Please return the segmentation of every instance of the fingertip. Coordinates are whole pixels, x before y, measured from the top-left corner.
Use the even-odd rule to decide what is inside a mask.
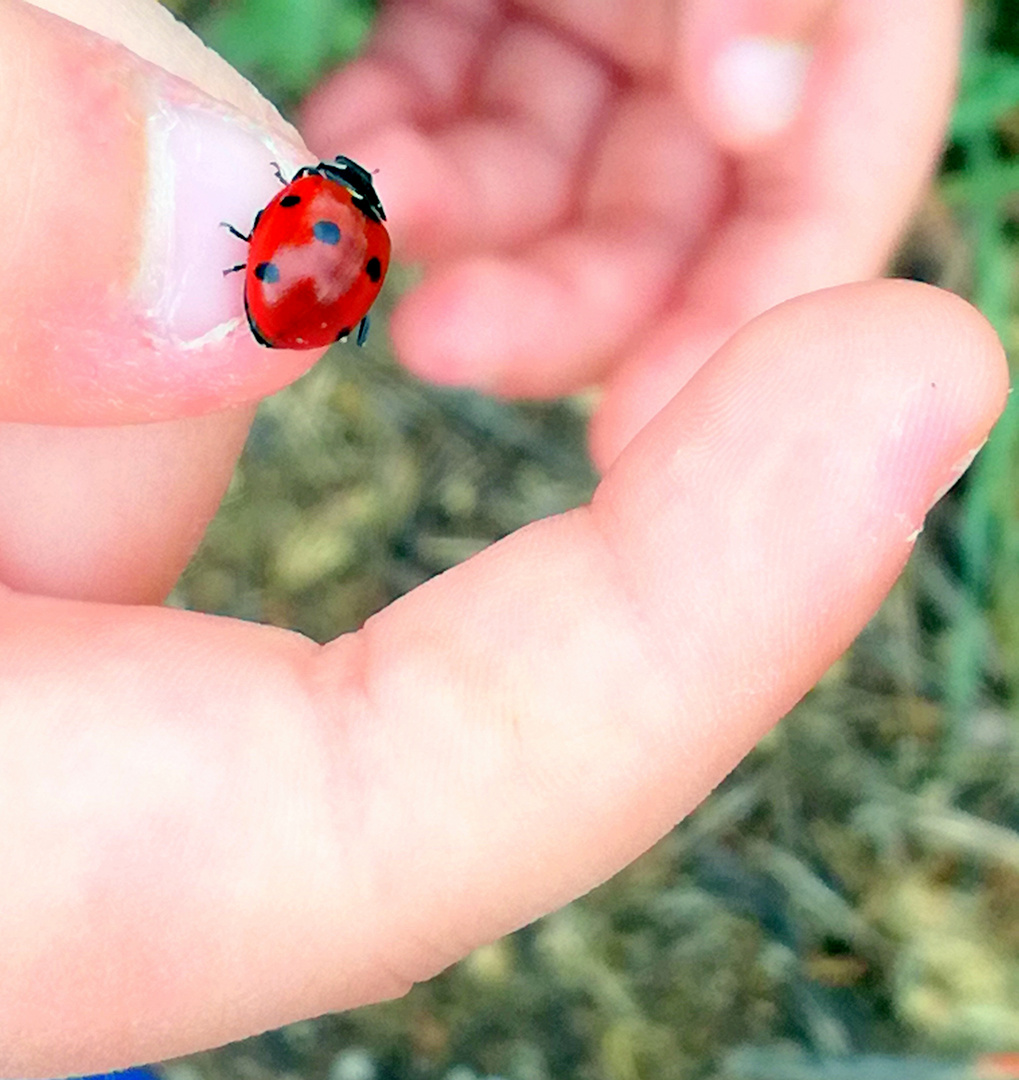
[[[461,121],[436,134],[410,123],[396,123],[354,144],[352,154],[375,173],[376,185],[385,207],[394,244],[404,261],[435,261],[491,249],[508,249],[539,237],[566,213],[572,194],[569,166],[525,127],[500,120],[474,119]]]
[[[149,62],[110,39],[27,4],[0,6],[0,65],[34,72],[5,128],[5,197],[0,202],[0,223],[5,224],[5,257],[0,266],[0,290],[8,301],[0,312],[4,378],[0,382],[0,420],[61,425],[134,423],[195,416],[252,401],[281,387],[305,371],[317,355],[265,350],[255,342],[245,321],[241,275],[223,277],[223,268],[244,260],[244,249],[218,224],[225,219],[246,227],[277,188],[269,162],[274,158],[292,168],[308,157],[284,122],[266,123],[226,103],[229,85],[219,98]],[[194,38],[192,62],[199,74],[208,75],[205,48]],[[25,195],[25,177],[31,177],[30,197]]]
[[[348,141],[362,139],[386,126],[404,122],[430,124],[449,117],[464,96],[474,73],[478,46],[491,34],[491,24],[501,18],[495,10],[482,10],[480,4],[445,4],[393,3],[379,10],[365,54],[327,77],[306,99],[301,111],[301,130],[317,153],[330,157],[339,152],[349,154]]]
[[[828,336],[834,364],[872,372],[879,391],[886,385],[880,379],[887,373],[889,394],[898,383],[917,388],[916,425],[920,440],[933,457],[953,463],[982,443],[1006,404],[1009,388],[1009,369],[1001,341],[986,317],[963,297],[931,285],[907,279],[880,279],[830,288],[785,302],[753,321],[746,329],[761,328],[780,335],[795,333],[806,349],[823,334]]]
[[[351,144],[367,139],[371,133],[402,122],[409,122],[419,118],[420,104],[410,83],[388,63],[378,58],[363,57],[332,74],[310,93],[301,106],[299,128],[309,147],[324,161],[339,153],[350,155]]]
[[[501,381],[501,374],[512,355],[514,334],[528,334],[535,324],[522,325],[514,310],[514,298],[522,289],[540,292],[531,273],[495,258],[481,257],[459,262],[430,276],[424,283],[403,298],[390,320],[390,333],[397,355],[409,370],[423,379],[442,385],[468,386],[494,392]]]
[[[845,399],[866,397],[870,404],[851,425],[847,414],[832,413],[831,424],[845,423],[845,437],[884,446],[885,462],[873,481],[886,507],[893,506],[914,534],[932,501],[959,475],[959,461],[968,461],[984,440],[1007,401],[1009,374],[1003,348],[993,329],[980,312],[959,297],[929,285],[903,280],[878,280],[825,289],[786,301],[750,321],[722,346],[655,415],[648,401],[661,401],[661,380],[669,364],[659,365],[656,383],[646,367],[636,373],[644,382],[616,381],[594,419],[591,432],[591,454],[599,468],[608,468],[636,441],[669,429],[670,419],[683,414],[685,400],[706,380],[715,385],[719,408],[727,414],[744,409],[749,417],[769,410],[763,388],[748,393],[766,369],[780,392],[805,412],[815,409],[819,396],[840,385]],[[678,357],[686,346],[690,327],[677,320],[671,328],[671,344]],[[639,395],[651,386],[649,398]]]
[[[983,319],[960,299],[916,283],[877,281],[828,289],[791,300],[758,317],[733,336],[620,454],[598,489],[594,504],[606,526],[617,530],[617,550],[628,550],[633,572],[662,613],[711,611],[714,626],[751,626],[747,649],[759,649],[766,637],[784,654],[781,666],[796,667],[801,655],[784,652],[792,633],[805,634],[814,652],[804,676],[806,686],[844,649],[881,602],[907,560],[930,507],[972,460],[1003,406],[1007,385],[1000,344]],[[661,558],[663,536],[672,537],[667,564],[697,568],[694,582],[678,577],[670,585]]]
[[[970,302],[954,293],[921,282],[903,281],[899,285],[930,297],[949,318],[958,323],[960,340],[965,346],[959,357],[960,378],[964,382],[968,382],[993,411],[999,412],[1004,408],[1010,388],[1010,373],[1007,356],[1002,341],[986,316]]]
[[[598,56],[590,51],[578,48],[576,41],[544,22],[519,19],[507,25],[489,51],[484,68],[472,95],[471,105],[479,115],[511,117],[528,122],[537,137],[567,156],[577,159],[599,133],[607,104],[613,97],[612,76]]]
[[[891,304],[902,303],[903,309],[894,313],[895,324],[906,329],[913,320],[928,343],[926,351],[915,347],[914,354],[929,372],[932,386],[945,387],[946,437],[953,437],[958,446],[948,452],[954,466],[958,460],[973,456],[1006,406],[1010,389],[1010,370],[1003,344],[990,322],[975,306],[958,295],[928,284],[904,280],[878,282]]]
[[[801,110],[812,60],[811,43],[825,0],[796,0],[779,6],[750,0],[723,6],[698,0],[688,5],[682,17],[677,62],[677,79],[694,115],[718,146],[742,156],[769,146],[792,127]]]
[[[572,230],[514,257],[474,257],[429,274],[421,286],[403,300],[390,325],[398,356],[419,376],[442,384],[465,385],[509,396],[547,397],[574,392],[601,381],[608,367],[622,355],[626,343],[663,306],[681,265],[684,242],[652,224]]]

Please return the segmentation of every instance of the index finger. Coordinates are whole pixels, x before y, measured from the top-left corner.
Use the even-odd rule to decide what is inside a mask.
[[[103,1070],[190,1051],[303,1017],[397,994],[469,951],[587,890],[639,854],[710,790],[760,735],[807,690],[870,616],[907,558],[927,508],[970,459],[1004,401],[1006,374],[1000,347],[985,322],[965,304],[924,286],[881,283],[828,291],[783,305],[740,332],[623,454],[588,507],[535,523],[399,600],[355,633],[320,648],[295,633],[176,610],[79,604],[0,594],[0,879],[6,883],[0,923],[0,1076],[45,1076]]]

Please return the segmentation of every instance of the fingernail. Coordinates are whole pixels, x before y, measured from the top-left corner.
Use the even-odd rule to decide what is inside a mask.
[[[197,348],[224,337],[243,323],[243,273],[223,275],[224,269],[246,261],[247,246],[219,224],[225,220],[247,235],[257,212],[280,190],[271,162],[278,162],[284,175],[290,175],[308,159],[296,145],[283,143],[225,104],[210,99],[187,101],[175,83],[167,85],[167,93],[152,110],[147,121],[148,173],[148,202],[145,241],[134,292],[152,333],[178,348]]]
[[[789,126],[799,110],[811,54],[807,47],[797,42],[766,37],[748,36],[734,39],[721,53],[714,64],[713,77],[716,105],[727,134],[738,140],[755,140],[779,134]]]

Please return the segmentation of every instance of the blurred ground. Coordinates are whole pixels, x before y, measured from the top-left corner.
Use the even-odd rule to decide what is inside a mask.
[[[464,1080],[497,1075],[512,1080],[673,1080],[704,1077],[841,1080],[977,1075],[964,1064],[992,1051],[1019,1051],[1019,508],[1016,503],[1016,422],[1013,408],[969,477],[933,514],[905,576],[854,648],[704,806],[636,864],[590,896],[475,955],[400,1001],[299,1025],[163,1067],[170,1080]],[[322,641],[357,625],[389,600],[526,522],[582,502],[595,481],[584,454],[584,402],[518,406],[423,386],[400,372],[386,353],[384,311],[400,287],[398,274],[388,286],[368,349],[337,348],[307,378],[263,404],[236,478],[200,553],[173,595],[176,604],[294,627]],[[1001,0],[976,6],[966,76],[943,176],[900,256],[899,270],[959,290],[985,309],[1015,354],[1019,168],[1019,3]],[[255,0],[215,5],[182,0],[175,8],[286,107],[321,71],[356,46],[371,9],[345,0]]]

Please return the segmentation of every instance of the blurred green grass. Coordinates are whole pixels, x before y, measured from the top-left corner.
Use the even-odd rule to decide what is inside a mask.
[[[932,515],[905,576],[849,654],[701,808],[630,869],[570,907],[480,951],[403,1000],[302,1024],[164,1067],[171,1080],[259,1080],[282,1076],[336,1080],[464,1080],[497,1075],[513,1080],[678,1080],[685,1077],[829,1077],[820,1059],[838,1059],[862,1080],[904,1074],[903,1058],[938,1076],[935,1061],[1019,1049],[1019,519],[1016,460],[1019,422],[1014,401],[971,472]],[[594,479],[584,453],[584,402],[514,405],[420,385],[395,367],[377,330],[367,350],[337,349],[307,377],[263,405],[229,494],[173,602],[296,628],[322,641],[357,625],[389,600],[526,522],[574,505],[589,495]],[[978,303],[1016,356],[1019,207],[1019,3],[972,4],[963,79],[942,174],[900,253],[897,270],[951,287]],[[184,0],[171,6],[286,109],[321,75],[356,48],[371,15],[363,0],[248,0],[227,4]],[[383,310],[400,290],[398,275],[384,293]]]

